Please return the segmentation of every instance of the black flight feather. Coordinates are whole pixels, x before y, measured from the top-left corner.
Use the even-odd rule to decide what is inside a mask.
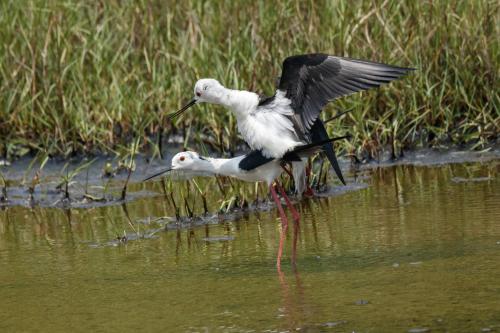
[[[278,89],[285,92],[285,96],[292,101],[292,107],[295,113],[300,116],[301,126],[307,130],[310,130],[321,111],[328,102],[340,97],[381,85],[399,78],[414,69],[394,66],[374,62],[317,54],[307,54],[289,57],[284,60],[282,73],[279,84]]]

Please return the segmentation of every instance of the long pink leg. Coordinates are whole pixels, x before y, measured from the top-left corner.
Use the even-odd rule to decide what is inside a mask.
[[[292,173],[286,166],[282,165],[282,169],[292,178],[293,178],[293,174]]]
[[[296,249],[298,236],[298,232],[300,223],[300,215],[291,202],[285,191],[282,186],[278,183],[276,183],[279,190],[281,194],[284,198],[287,205],[291,212],[294,219],[294,234],[293,238],[292,255],[292,265],[294,265],[295,267],[296,259]]]
[[[282,224],[282,228],[280,236],[279,248],[278,250],[277,265],[278,271],[281,271],[281,259],[283,251],[283,247],[285,235],[288,227],[288,220],[286,215],[281,204],[281,202],[276,192],[273,184],[271,184],[270,187],[270,191],[273,198],[277,206]]]
[[[295,223],[294,226],[293,234],[292,249],[292,260],[291,262],[294,269],[296,268],[296,262],[297,246],[298,234],[299,226],[298,228],[298,223]]]

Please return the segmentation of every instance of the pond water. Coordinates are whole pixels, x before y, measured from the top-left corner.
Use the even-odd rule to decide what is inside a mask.
[[[367,184],[337,196],[306,199],[298,206],[303,216],[297,238],[297,265],[295,270],[290,263],[294,228],[288,230],[281,275],[276,269],[275,263],[280,231],[280,223],[275,209],[253,212],[219,223],[165,231],[161,225],[135,223],[174,213],[163,196],[146,197],[116,206],[80,209],[5,207],[0,211],[0,331],[130,331],[215,332],[429,332],[483,332],[500,331],[500,163],[494,161],[486,163],[471,163],[434,166],[395,166],[368,170],[359,182]],[[152,230],[147,238],[123,242],[111,241],[131,229]],[[154,190],[158,183],[140,184],[140,189]]]

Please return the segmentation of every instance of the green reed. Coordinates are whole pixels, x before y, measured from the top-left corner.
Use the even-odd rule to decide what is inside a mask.
[[[347,153],[376,157],[381,148],[388,145],[396,158],[405,149],[420,146],[471,144],[473,148],[482,148],[497,138],[500,126],[500,100],[498,86],[499,62],[499,5],[498,1],[304,1],[147,1],[5,0],[0,5],[0,155],[10,158],[41,150],[47,154],[67,156],[76,153],[117,152],[139,137],[139,151],[159,156],[162,142],[175,134],[183,134],[185,146],[203,144],[209,149],[232,154],[241,142],[238,138],[234,116],[216,106],[198,106],[173,122],[166,121],[166,114],[175,110],[192,96],[193,83],[200,77],[215,77],[227,86],[272,94],[282,60],[289,55],[319,51],[337,55],[368,59],[418,69],[409,76],[380,89],[354,95],[333,103],[324,110],[324,119],[346,109],[354,110],[328,126],[329,132],[339,135],[349,132],[354,137],[348,142],[337,143]]]

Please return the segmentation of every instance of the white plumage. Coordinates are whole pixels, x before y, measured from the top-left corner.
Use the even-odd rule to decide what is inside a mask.
[[[305,142],[299,140],[297,136],[292,123],[288,117],[294,115],[292,108],[290,99],[286,98],[284,92],[278,90],[273,101],[265,105],[259,106],[259,96],[253,92],[228,89],[222,86],[217,80],[211,79],[200,79],[195,86],[195,98],[197,102],[207,102],[222,105],[231,110],[236,117],[238,129],[245,142],[253,149],[262,150],[263,155],[267,157],[280,158],[288,151]]]
[[[278,90],[274,98],[270,103],[259,106],[259,96],[252,92],[228,89],[224,87],[215,79],[200,79],[195,85],[195,98],[197,102],[208,102],[225,106],[232,111],[236,117],[238,129],[245,142],[254,150],[261,150],[264,157],[280,158],[288,151],[306,142],[299,140],[289,117],[294,115],[291,105],[291,100],[285,97],[284,92]],[[300,197],[306,188],[305,164],[307,159],[292,162],[292,166],[296,192]]]
[[[232,158],[221,158],[201,157],[197,152],[191,151],[177,153],[172,159],[170,170],[201,172],[207,174],[212,174],[232,177],[249,182],[266,182],[268,186],[272,185],[273,181],[281,174],[282,170],[278,160],[273,160],[254,169],[249,171],[246,171],[239,168],[239,164],[246,155],[244,155]]]

